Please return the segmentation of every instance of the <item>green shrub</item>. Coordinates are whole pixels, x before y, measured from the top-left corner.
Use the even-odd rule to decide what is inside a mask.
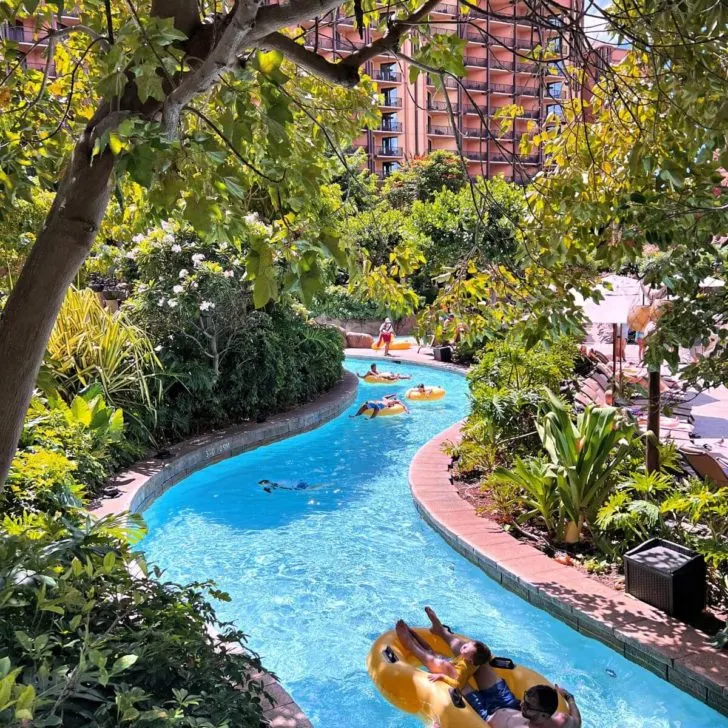
[[[578,351],[577,342],[567,338],[561,339],[551,346],[539,345],[529,350],[514,336],[490,343],[479,362],[469,374],[472,407],[463,429],[463,439],[456,453],[459,457],[459,467],[462,472],[489,471],[498,464],[509,465],[517,455],[526,456],[540,449],[536,430],[536,416],[544,399],[544,387],[555,389],[572,377],[574,364]]]
[[[165,391],[159,408],[157,431],[164,437],[175,438],[249,419],[263,420],[270,415],[310,400],[333,386],[340,377],[343,354],[339,332],[309,323],[283,304],[268,305],[263,311],[254,307],[243,259],[237,248],[228,243],[205,243],[189,232],[156,231],[143,240],[133,254],[138,278],[130,304],[134,321],[158,343],[158,355],[164,367]]]
[[[314,316],[326,316],[330,318],[347,319],[375,319],[386,314],[376,303],[369,301],[361,301],[350,293],[346,287],[333,285],[328,287],[323,294],[315,296],[310,307],[310,313]]]
[[[36,396],[32,401],[25,421],[18,452],[12,464],[5,490],[0,495],[0,502],[3,512],[18,514],[24,512],[66,512],[80,506],[101,487],[115,469],[136,452],[123,441],[124,420],[121,410],[108,408],[98,386],[94,385],[74,398],[69,406],[57,392],[45,400]]]
[[[95,522],[78,513],[62,520],[43,515],[4,519],[0,526],[0,643],[3,647],[0,663],[0,724],[7,726],[62,726],[66,728],[110,728],[118,726],[235,726],[259,728],[261,684],[250,677],[259,667],[258,658],[244,648],[244,634],[216,620],[208,598],[227,598],[204,583],[184,587],[159,581],[159,571],[151,579],[139,570],[129,545],[129,534],[115,517]],[[211,635],[210,626],[219,629],[225,645]]]

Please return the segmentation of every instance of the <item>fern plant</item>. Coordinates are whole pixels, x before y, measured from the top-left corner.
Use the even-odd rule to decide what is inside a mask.
[[[661,497],[673,487],[672,479],[666,473],[654,472],[650,473],[636,472],[612,494],[598,512],[596,524],[605,533],[619,535],[618,541],[621,551],[627,550],[631,544],[659,535],[665,531],[660,502]]]

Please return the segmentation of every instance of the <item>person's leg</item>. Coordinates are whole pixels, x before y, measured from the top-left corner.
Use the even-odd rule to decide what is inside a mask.
[[[463,641],[450,632],[446,630],[434,610],[428,606],[424,609],[431,622],[431,626],[430,631],[436,636],[445,641],[451,651],[455,655],[459,654]]]
[[[454,669],[447,660],[433,652],[428,645],[426,650],[419,641],[415,639],[414,634],[404,620],[399,620],[396,624],[395,629],[398,637],[404,648],[414,655],[427,669],[434,673],[450,674]]]
[[[368,409],[368,403],[363,403],[360,407],[355,414],[354,414],[349,417],[356,417],[362,415],[365,410]]]

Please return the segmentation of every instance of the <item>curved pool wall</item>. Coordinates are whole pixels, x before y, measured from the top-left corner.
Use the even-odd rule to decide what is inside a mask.
[[[446,399],[412,407],[412,415],[373,420],[349,419],[356,406],[320,428],[215,464],[184,479],[149,506],[144,515],[151,531],[143,543],[148,559],[165,567],[168,579],[183,581],[212,578],[233,600],[217,605],[222,618],[235,620],[250,636],[250,642],[317,728],[415,728],[419,721],[390,707],[375,691],[366,672],[365,661],[371,642],[400,616],[418,624],[424,623],[423,606],[430,603],[455,630],[483,637],[498,652],[531,666],[577,693],[586,726],[598,728],[728,728],[728,719],[598,642],[585,637],[500,586],[450,548],[418,515],[409,492],[408,466],[415,453],[428,439],[463,417],[468,409],[467,384],[461,375],[403,363],[396,370],[447,389]],[[359,400],[391,391],[404,391],[408,385],[361,385]],[[367,362],[346,360],[347,369],[364,372]]]

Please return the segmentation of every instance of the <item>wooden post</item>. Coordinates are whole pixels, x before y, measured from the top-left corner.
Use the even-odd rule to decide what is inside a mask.
[[[658,445],[660,437],[660,403],[661,397],[660,384],[661,376],[659,370],[655,371],[649,370],[649,394],[648,417],[648,428],[653,434],[655,438],[648,438],[646,446],[646,466],[649,473],[659,471],[660,466]]]

